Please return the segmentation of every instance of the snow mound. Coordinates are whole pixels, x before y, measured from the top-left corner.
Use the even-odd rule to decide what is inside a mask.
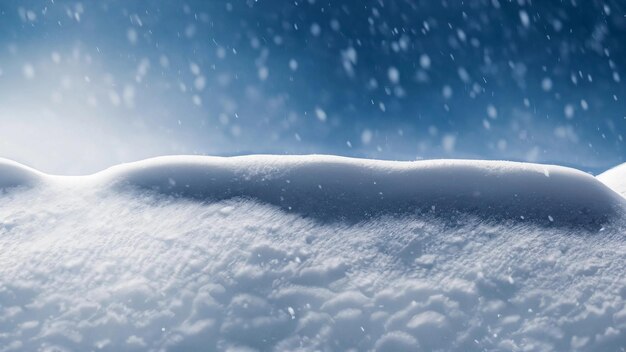
[[[558,166],[498,161],[444,160],[404,162],[380,161],[329,156],[268,156],[258,155],[239,157],[164,157],[118,166],[106,171],[101,175],[120,185],[130,185],[156,190],[162,193],[206,200],[222,200],[238,197],[251,198],[308,216],[324,220],[342,219],[359,221],[367,217],[385,214],[416,213],[430,212],[444,214],[458,211],[498,219],[518,219],[556,225],[587,225],[596,227],[605,222],[624,200],[593,177],[580,171]]]
[[[12,191],[0,200],[0,351],[414,351],[418,350],[465,351],[617,351],[626,344],[626,243],[623,226],[608,227],[595,234],[563,228],[548,228],[523,222],[494,225],[475,218],[457,218],[453,225],[430,217],[379,217],[355,224],[324,222],[287,212],[278,207],[243,199],[203,202],[160,195],[153,192],[117,193],[110,190],[32,188]]]
[[[11,160],[0,158],[0,190],[13,187],[30,186],[41,180],[43,174],[42,174],[35,170],[27,167]]]
[[[587,174],[560,167],[498,162],[442,161],[406,163],[371,161],[330,157],[280,157],[258,156],[236,158],[170,157],[119,166],[91,176],[65,177],[43,175],[13,163],[2,163],[10,186],[37,183],[37,187],[8,187],[0,196],[0,352],[11,351],[488,351],[619,351],[626,343],[626,214],[620,206],[621,197]],[[601,219],[600,207],[612,219],[591,231],[585,226],[552,226],[511,216],[506,211],[579,224],[571,212],[592,222]],[[503,214],[497,222],[490,214]],[[430,210],[416,213],[424,205]]]
[[[597,176],[597,179],[618,193],[625,197],[626,197],[626,162],[605,172]]]

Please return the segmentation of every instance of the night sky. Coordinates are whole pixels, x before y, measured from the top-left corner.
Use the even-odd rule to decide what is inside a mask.
[[[626,107],[626,4],[622,1],[511,1],[507,0],[471,1],[286,1],[113,1],[91,2],[49,1],[3,1],[0,5],[0,155],[52,173],[77,174],[94,172],[115,164],[165,154],[235,155],[257,153],[290,154],[326,153],[360,157],[405,160],[442,158],[502,159],[570,165],[591,172],[601,171],[626,160]]]

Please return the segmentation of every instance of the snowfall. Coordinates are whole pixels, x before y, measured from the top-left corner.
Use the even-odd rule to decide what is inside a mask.
[[[567,167],[498,161],[443,160],[404,162],[382,161],[326,156],[253,156],[231,157],[172,156],[119,165],[90,176],[51,176],[8,160],[0,160],[0,351],[386,351],[625,351],[626,343],[626,165],[595,176]]]

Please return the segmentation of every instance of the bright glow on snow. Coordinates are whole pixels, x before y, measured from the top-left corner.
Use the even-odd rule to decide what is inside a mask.
[[[603,173],[597,176],[597,178],[615,191],[626,197],[626,164],[622,164]]]

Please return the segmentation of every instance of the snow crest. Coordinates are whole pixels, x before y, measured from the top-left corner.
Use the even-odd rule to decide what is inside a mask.
[[[162,193],[207,200],[223,200],[237,197],[250,198],[281,207],[283,209],[323,220],[349,220],[360,221],[372,215],[429,212],[447,215],[457,211],[498,219],[519,219],[550,225],[581,225],[599,228],[615,211],[616,206],[624,203],[623,199],[592,176],[577,170],[558,166],[498,161],[440,160],[407,162],[380,161],[329,156],[260,156],[228,157],[162,157],[115,167],[102,173],[103,177],[108,178],[118,185],[129,185],[156,190]]]
[[[11,160],[0,158],[0,190],[3,189],[15,187],[24,187],[31,186],[41,181],[43,174],[33,169],[27,167]]]
[[[605,172],[597,176],[597,179],[618,193],[625,197],[626,197],[626,162]]]

